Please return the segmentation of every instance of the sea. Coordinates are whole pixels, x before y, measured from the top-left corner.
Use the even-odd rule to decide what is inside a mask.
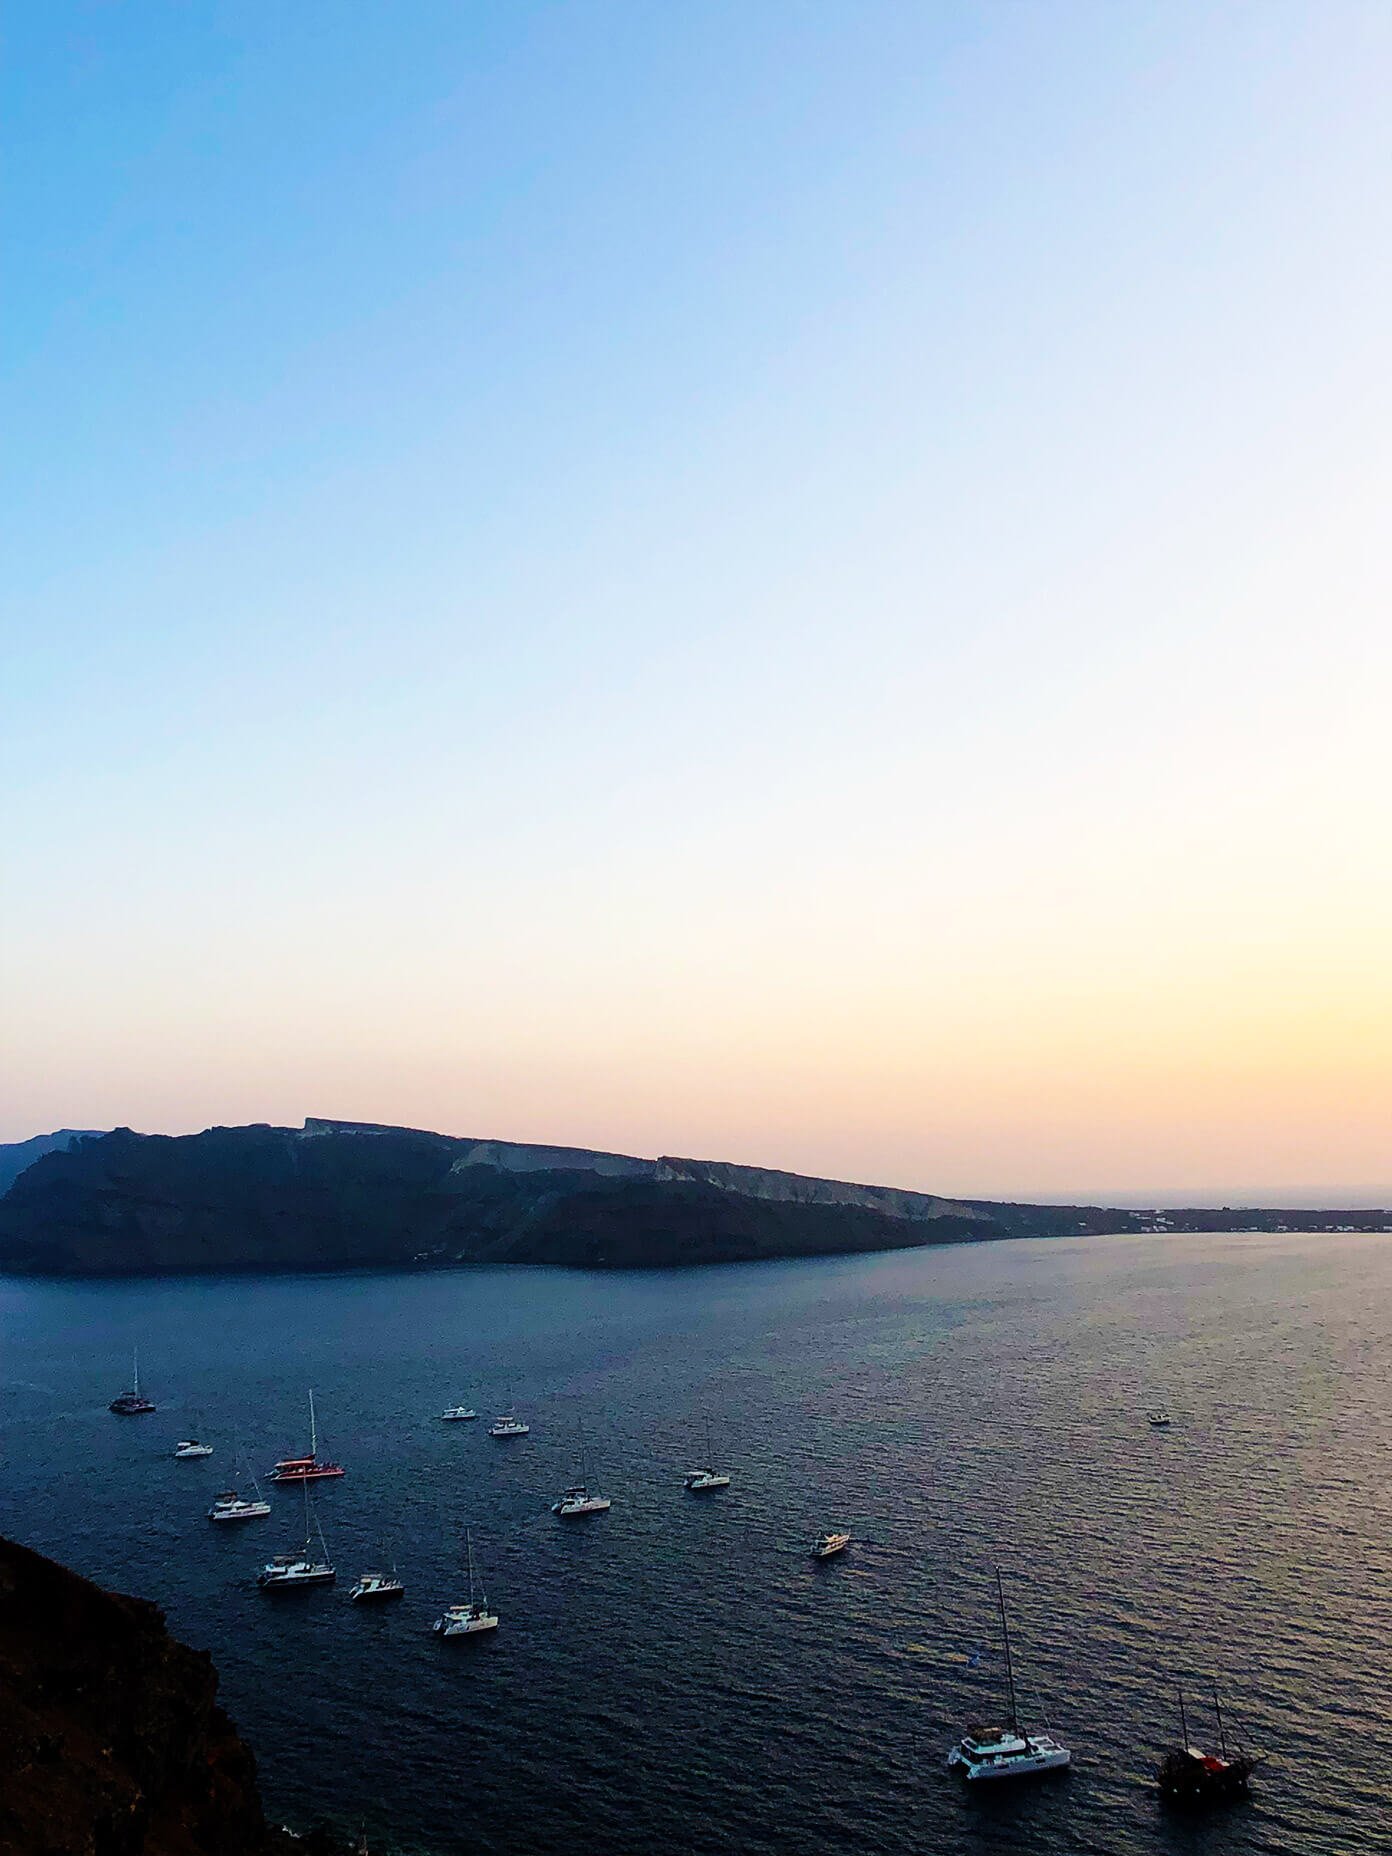
[[[213,1654],[224,1704],[255,1750],[269,1814],[300,1829],[327,1819],[385,1856],[703,1853],[1104,1856],[1327,1856],[1392,1849],[1392,1236],[1231,1233],[1011,1241],[842,1258],[642,1273],[524,1269],[103,1282],[0,1280],[0,1529],[111,1587],[156,1601],[178,1637]],[[314,1497],[338,1586],[269,1598],[254,1583],[261,1562],[304,1541],[302,1491],[265,1485],[273,1515],[241,1526],[210,1526],[205,1511],[245,1456],[256,1473],[306,1448],[312,1387],[323,1454],[347,1466]],[[1069,1774],[996,1790],[964,1787],[944,1765],[953,1740],[1006,1705],[994,1569],[1001,1569],[1023,1714],[1074,1750]],[[1197,1819],[1164,1806],[1152,1768],[1178,1734],[1176,1690],[1185,1692],[1191,1738],[1216,1744],[1215,1686],[1229,1742],[1265,1753],[1250,1798]],[[431,1620],[466,1595],[465,1528],[500,1629],[487,1638],[440,1640]],[[566,1523],[549,1506],[578,1474],[582,1438],[608,1514]],[[348,1603],[359,1571],[396,1565],[407,1596],[380,1610]],[[155,1416],[112,1417],[136,1348]],[[707,1458],[706,1428],[727,1492],[687,1495],[682,1474]],[[488,1419],[513,1407],[532,1427],[524,1440],[491,1440]],[[814,1563],[810,1543],[832,1528],[854,1536],[839,1559]],[[211,1460],[176,1462],[172,1445],[192,1431],[216,1445]],[[477,1423],[439,1422],[459,1402],[479,1410]],[[1163,1404],[1173,1425],[1152,1430],[1145,1412]]]

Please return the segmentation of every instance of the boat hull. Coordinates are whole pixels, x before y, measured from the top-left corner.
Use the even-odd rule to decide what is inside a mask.
[[[224,1511],[210,1510],[207,1518],[214,1523],[240,1522],[269,1516],[272,1510],[269,1503],[252,1503],[240,1509]]]
[[[387,1588],[355,1589],[350,1593],[351,1601],[358,1604],[384,1603],[404,1596],[404,1586],[399,1585]]]
[[[969,1783],[1000,1783],[1012,1780],[1034,1778],[1069,1768],[1072,1754],[1065,1748],[1037,1749],[1028,1754],[1011,1755],[978,1761],[968,1758],[957,1746],[948,1755],[947,1764]]]
[[[312,1587],[333,1584],[337,1578],[334,1569],[325,1569],[303,1574],[267,1576],[264,1572],[257,1577],[258,1588],[265,1592],[270,1593],[307,1589]]]
[[[300,1469],[272,1470],[264,1479],[275,1483],[292,1484],[342,1477],[345,1472],[341,1466],[333,1465],[322,1465],[309,1469]]]
[[[497,1629],[499,1621],[496,1616],[491,1615],[464,1622],[460,1621],[448,1622],[439,1619],[433,1627],[434,1633],[444,1638],[480,1635]]]

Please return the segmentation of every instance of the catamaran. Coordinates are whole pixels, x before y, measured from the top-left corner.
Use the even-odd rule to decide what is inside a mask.
[[[358,1603],[375,1602],[397,1598],[404,1594],[404,1585],[398,1577],[394,1560],[388,1554],[383,1542],[382,1562],[391,1564],[391,1574],[375,1571],[368,1571],[363,1573],[349,1594],[351,1602]]]
[[[133,1353],[133,1368],[132,1389],[117,1396],[109,1405],[109,1411],[116,1415],[142,1415],[156,1412],[156,1404],[140,1393],[138,1370],[138,1348]]]
[[[588,1472],[587,1455],[583,1427],[580,1427],[579,1440],[580,1478],[578,1482],[565,1490],[551,1508],[551,1512],[563,1518],[574,1518],[608,1511],[612,1505],[610,1498],[590,1493],[587,1488]]]
[[[445,1637],[476,1634],[496,1629],[499,1622],[498,1616],[489,1610],[486,1592],[475,1597],[475,1571],[471,1534],[467,1529],[465,1534],[469,1584],[469,1599],[467,1604],[449,1606],[431,1627],[435,1633]]]
[[[488,1434],[493,1438],[504,1439],[524,1436],[529,1434],[530,1427],[514,1414],[510,1413],[499,1417],[490,1425]]]
[[[712,1467],[714,1460],[709,1419],[707,1419],[705,1430],[706,1438],[706,1467],[689,1470],[684,1478],[683,1486],[688,1492],[701,1493],[723,1489],[730,1486],[731,1479],[728,1473],[718,1471]]]
[[[345,1470],[337,1463],[318,1460],[316,1418],[312,1389],[308,1394],[310,1418],[311,1449],[308,1455],[279,1461],[266,1478],[272,1482],[305,1483],[312,1480],[341,1477]]]
[[[330,1562],[322,1530],[316,1514],[312,1518],[307,1486],[304,1491],[305,1515],[305,1541],[302,1553],[276,1556],[258,1573],[257,1584],[262,1590],[272,1592],[333,1583],[336,1577],[335,1569]],[[316,1535],[321,1558],[315,1559],[313,1550]]]
[[[192,1437],[177,1442],[172,1454],[176,1460],[195,1460],[210,1457],[214,1452],[214,1446]],[[201,1414],[194,1413],[196,1422],[201,1418]]]
[[[1004,1647],[1009,1706],[1008,1722],[1003,1726],[973,1727],[949,1752],[946,1763],[969,1781],[997,1780],[1032,1776],[1070,1766],[1071,1752],[1047,1734],[1026,1733],[1019,1723],[1011,1650],[1000,1569],[996,1568],[999,1616]]]

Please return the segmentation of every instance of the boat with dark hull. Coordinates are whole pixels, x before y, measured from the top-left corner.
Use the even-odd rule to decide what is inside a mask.
[[[1219,1736],[1219,1754],[1207,1752],[1190,1743],[1182,1691],[1178,1695],[1182,1744],[1165,1753],[1155,1771],[1161,1794],[1174,1804],[1200,1808],[1248,1796],[1252,1773],[1262,1762],[1263,1755],[1228,1751],[1220,1703],[1216,1691],[1213,1698]]]
[[[111,1401],[108,1408],[111,1413],[122,1416],[143,1415],[154,1413],[157,1409],[155,1403],[141,1393],[139,1384],[138,1365],[138,1349],[133,1356],[133,1370],[132,1389],[119,1395]]]

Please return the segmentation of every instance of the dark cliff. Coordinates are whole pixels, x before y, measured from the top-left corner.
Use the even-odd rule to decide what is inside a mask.
[[[31,1163],[0,1201],[0,1270],[76,1275],[485,1264],[651,1267],[878,1250],[999,1237],[1061,1235],[1150,1228],[1157,1215],[1116,1209],[948,1200],[927,1193],[833,1181],[724,1163],[672,1158],[653,1160],[574,1149],[463,1139],[414,1130],[309,1120],[301,1130],[259,1126],[215,1129],[184,1137],[138,1135],[126,1129],[78,1141]],[[1383,1213],[1222,1212],[1174,1211],[1164,1229],[1295,1228],[1381,1228]]]
[[[254,1758],[216,1702],[217,1678],[210,1659],[169,1637],[160,1611],[149,1603],[113,1595],[38,1554],[0,1538],[0,1851],[8,1856],[285,1856],[298,1845],[265,1822],[256,1786]]]

